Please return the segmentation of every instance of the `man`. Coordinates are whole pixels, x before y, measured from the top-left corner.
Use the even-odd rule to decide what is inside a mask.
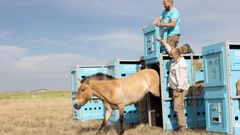
[[[155,19],[153,22],[153,24],[154,24],[161,27],[168,27],[168,34],[167,43],[173,48],[177,47],[177,45],[179,41],[181,32],[180,31],[180,14],[178,10],[173,6],[173,0],[163,0],[163,5],[165,9],[162,13],[160,17]],[[190,47],[189,44],[186,44],[178,48],[181,54],[188,53],[194,53]],[[167,23],[164,23],[163,20],[167,21]]]
[[[179,125],[178,129],[181,131],[186,129],[186,119],[184,113],[184,99],[188,92],[189,86],[190,86],[188,80],[188,67],[184,57],[181,56],[179,50],[175,48],[173,48],[170,52],[169,54],[172,62],[170,66],[170,70],[168,87],[173,90],[173,91],[174,111],[176,112],[178,120],[178,125]]]
[[[171,63],[169,71],[169,80],[168,85],[169,89],[173,91],[174,111],[176,112],[178,120],[178,125],[179,125],[178,129],[181,131],[186,129],[186,119],[184,113],[184,99],[188,92],[190,85],[188,81],[188,66],[184,58],[180,55],[180,51],[176,48],[171,48],[170,45],[165,42],[159,37],[156,39],[160,41],[162,45],[164,45],[171,59]]]

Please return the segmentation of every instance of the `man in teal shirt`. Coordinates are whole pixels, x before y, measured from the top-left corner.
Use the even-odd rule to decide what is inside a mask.
[[[172,48],[176,48],[179,41],[181,32],[180,31],[180,14],[178,10],[173,6],[173,0],[163,0],[163,5],[165,9],[162,13],[160,17],[155,19],[153,23],[154,24],[161,27],[167,27],[168,29],[168,35],[167,42]],[[184,45],[178,48],[181,54],[188,53],[193,53],[193,52],[189,45],[187,44]]]

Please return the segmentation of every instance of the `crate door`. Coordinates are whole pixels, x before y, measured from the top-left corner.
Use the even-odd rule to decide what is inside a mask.
[[[227,84],[227,65],[226,48],[225,43],[221,43],[213,45],[205,47],[204,47],[202,51],[203,55],[204,67],[204,77],[205,93],[204,98],[205,98],[206,120],[206,127],[207,131],[220,132],[228,132],[229,130],[229,111],[228,105],[229,105]]]

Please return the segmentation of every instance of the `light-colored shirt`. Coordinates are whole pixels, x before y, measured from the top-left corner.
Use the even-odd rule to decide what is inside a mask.
[[[168,87],[169,87],[173,89],[184,90],[188,90],[190,85],[188,79],[188,67],[186,62],[184,58],[185,57],[180,57],[176,62],[172,62],[170,66],[170,70],[169,79]]]
[[[174,27],[170,27],[168,30],[168,36],[176,35],[181,33],[180,30],[180,14],[178,10],[174,7],[169,11],[164,10],[161,15],[162,19],[165,23],[170,23],[172,19],[176,19],[176,26]]]

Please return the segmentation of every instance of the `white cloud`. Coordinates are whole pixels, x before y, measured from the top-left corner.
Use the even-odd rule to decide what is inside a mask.
[[[80,44],[86,44],[94,46],[98,45],[98,46],[103,48],[107,48],[110,50],[114,50],[125,49],[134,51],[138,51],[142,52],[143,50],[143,37],[142,33],[135,33],[127,31],[123,31],[121,32],[114,32],[98,35],[80,35],[77,37],[75,37],[79,40]]]
[[[67,13],[74,15],[89,16],[93,16],[91,15],[98,16],[100,15],[118,17],[122,16],[127,17],[148,17],[153,8],[157,9],[160,7],[158,6],[152,6],[160,4],[159,5],[163,2],[157,0],[151,1],[151,2],[143,0],[130,0],[132,1],[126,0],[120,0],[116,1],[108,0],[100,0],[102,1],[90,0],[86,1],[82,0],[70,0],[66,1],[62,0],[54,0],[52,2],[59,11]],[[144,9],[150,9],[148,10],[142,10]]]
[[[70,72],[72,68],[79,64],[82,65],[90,64],[90,65],[103,63],[105,61],[87,57],[76,54],[55,54],[39,55],[29,56],[29,49],[12,46],[0,45],[0,64],[1,62],[0,71],[0,75],[1,73],[0,80],[1,84],[0,86],[0,90],[14,90],[25,89],[48,88],[70,88]]]
[[[21,48],[16,46],[2,45],[0,45],[0,56],[2,57],[7,56],[12,57],[16,57],[16,58],[24,55],[29,50],[25,48]]]

